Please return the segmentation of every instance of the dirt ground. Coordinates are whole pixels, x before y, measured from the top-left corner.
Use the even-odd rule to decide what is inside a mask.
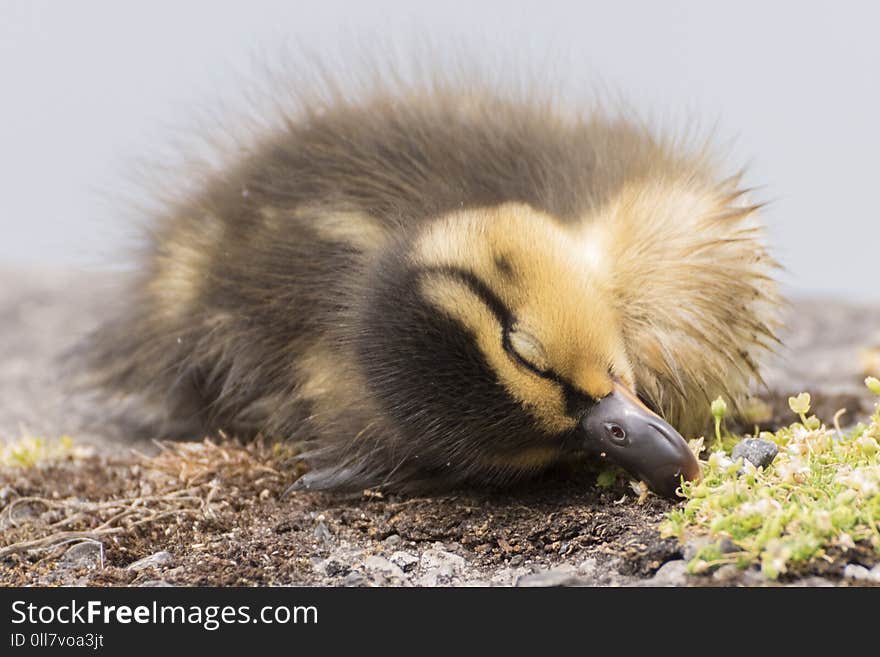
[[[49,437],[70,433],[82,448],[40,467],[0,469],[0,585],[406,585],[427,586],[460,585],[766,585],[759,573],[725,568],[705,576],[686,575],[685,560],[696,548],[659,537],[658,524],[673,503],[650,496],[643,503],[623,481],[608,489],[597,488],[591,472],[558,471],[515,491],[464,491],[436,497],[405,497],[368,491],[352,496],[284,491],[297,475],[298,468],[283,446],[208,442],[173,445],[130,444],[100,429],[101,406],[64,395],[54,358],[106,313],[115,289],[112,275],[48,272],[0,271],[0,441],[14,441],[24,433]],[[777,420],[783,419],[786,395],[809,389],[820,417],[830,418],[838,408],[849,407],[852,422],[871,408],[861,386],[866,348],[879,344],[880,308],[821,301],[795,303],[785,339],[790,349],[767,369],[768,398]],[[782,583],[799,585],[858,584],[856,565],[872,566],[870,554],[833,555],[821,568],[789,575]]]
[[[139,464],[96,456],[47,468],[26,470],[3,481],[6,490],[14,489],[20,501],[2,517],[7,542],[45,535],[47,525],[82,514],[55,529],[74,532],[125,527],[123,532],[94,533],[96,542],[85,542],[72,557],[67,544],[35,553],[20,551],[2,556],[8,567],[0,571],[0,582],[7,584],[156,584],[217,585],[502,584],[528,584],[528,576],[558,567],[551,575],[553,582],[591,578],[596,583],[627,583],[648,576],[680,552],[675,541],[660,539],[655,526],[669,504],[654,498],[640,506],[620,488],[596,493],[590,475],[540,482],[515,495],[466,492],[435,498],[404,498],[374,493],[347,496],[298,493],[281,497],[290,477],[268,469],[254,477],[261,458],[246,459],[252,471],[242,474],[227,469],[228,458],[210,459],[218,468],[183,487],[176,475]],[[148,516],[135,510],[126,522],[102,522],[126,511],[122,506],[102,509],[70,502],[139,498],[151,499],[148,522],[135,524]],[[157,568],[127,569],[136,560],[165,551]],[[203,450],[252,455],[259,450],[203,446]],[[185,493],[161,503],[155,501],[171,490]]]

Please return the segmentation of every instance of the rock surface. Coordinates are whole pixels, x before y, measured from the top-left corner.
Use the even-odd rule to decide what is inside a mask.
[[[771,441],[761,439],[749,438],[745,438],[735,445],[732,450],[731,456],[734,461],[741,458],[750,462],[756,467],[767,468],[775,458],[778,453],[778,446]]]
[[[127,565],[127,569],[138,572],[150,568],[163,568],[173,563],[174,559],[171,553],[167,551],[161,551]]]
[[[91,569],[103,567],[103,545],[97,541],[86,540],[75,544],[68,548],[62,557],[58,560],[58,565],[60,569],[76,570],[80,568],[84,568]]]
[[[857,564],[848,564],[844,569],[843,574],[845,578],[861,582],[876,584],[880,584],[880,565],[876,565],[870,569]]]

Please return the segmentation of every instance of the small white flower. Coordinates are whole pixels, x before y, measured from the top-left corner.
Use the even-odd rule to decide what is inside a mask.
[[[855,544],[852,538],[849,534],[845,532],[841,532],[837,538],[838,544],[845,549],[851,549],[855,548]]]
[[[830,512],[824,510],[816,512],[814,518],[816,527],[822,532],[829,533],[833,528]]]
[[[872,497],[876,495],[880,492],[880,468],[876,467],[862,467],[838,474],[835,478],[835,482],[845,485],[861,497]]]
[[[778,574],[786,572],[787,568],[786,564],[791,555],[791,548],[785,545],[776,538],[768,543],[765,555],[765,570]]]
[[[805,475],[809,473],[809,467],[798,457],[792,457],[788,460],[783,462],[777,466],[776,471],[784,483],[798,483],[802,481]]]
[[[720,469],[726,469],[735,463],[723,450],[717,450],[711,454],[708,460],[710,467],[714,467]]]
[[[743,474],[751,476],[758,476],[758,468],[750,461],[744,458],[742,464]]]
[[[855,441],[862,452],[870,456],[874,455],[880,448],[876,439],[868,435],[864,434]]]

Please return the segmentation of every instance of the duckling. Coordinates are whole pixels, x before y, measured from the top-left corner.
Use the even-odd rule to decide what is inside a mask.
[[[637,120],[558,107],[534,89],[526,101],[490,88],[450,83],[380,89],[359,97],[312,101],[158,216],[122,312],[96,331],[85,346],[92,383],[112,395],[139,399],[140,422],[155,435],[193,438],[221,431],[244,438],[261,434],[303,442],[310,470],[296,485],[307,490],[511,484],[566,460],[592,458],[617,464],[661,494],[672,495],[683,479],[699,478],[699,464],[682,436],[702,429],[710,400],[721,393],[735,403],[759,377],[759,358],[773,347],[778,293],[756,206],[745,203],[738,176],[723,179],[711,154],[658,136]]]

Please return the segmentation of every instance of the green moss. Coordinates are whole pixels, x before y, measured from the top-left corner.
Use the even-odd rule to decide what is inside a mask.
[[[779,454],[766,471],[731,458],[731,449],[736,440],[726,435],[712,445],[714,449],[702,463],[704,476],[700,482],[683,482],[684,506],[669,513],[661,528],[662,534],[686,540],[696,536],[707,536],[717,541],[702,548],[688,566],[691,572],[703,572],[722,563],[733,563],[743,568],[758,563],[765,575],[774,579],[796,564],[805,564],[823,557],[829,548],[849,549],[859,543],[869,544],[880,555],[880,406],[869,423],[858,425],[846,434],[830,429],[814,416],[809,416],[811,398],[805,393],[789,400],[792,410],[801,420],[774,433],[762,432],[760,438],[774,441],[779,447]],[[717,402],[712,409],[719,437],[724,410]],[[740,551],[722,553],[719,542],[725,538],[730,539]],[[880,395],[880,382],[870,379],[865,383],[872,392]],[[701,440],[692,442],[692,449],[702,450]]]

